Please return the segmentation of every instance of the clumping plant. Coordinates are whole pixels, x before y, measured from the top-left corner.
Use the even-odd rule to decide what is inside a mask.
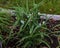
[[[39,8],[44,2],[43,3],[44,0],[40,2],[37,4],[36,5],[35,0],[33,0],[33,3],[31,9],[29,6],[29,0],[24,1],[26,2],[25,5],[20,6],[18,3],[17,6],[12,7],[15,11],[15,15],[13,16],[9,15],[11,14],[3,13],[5,14],[1,13],[0,14],[0,34],[1,32],[0,37],[0,47],[2,45],[3,48],[10,48],[8,47],[13,48],[41,48],[45,46],[45,47],[50,48],[52,47],[49,45],[53,43],[52,37],[51,39],[50,34],[52,34],[52,31],[49,29],[48,29],[46,24],[47,18],[46,21],[40,22],[41,21],[40,18],[41,15],[37,12],[39,12]],[[15,1],[19,2],[17,0]]]
[[[19,31],[16,33],[19,38],[20,39],[16,42],[16,46],[20,47],[19,46],[22,48],[26,48],[27,46],[27,48],[31,47],[34,48],[35,46],[35,45],[43,43],[45,44],[50,48],[50,45],[49,47],[48,42],[45,42],[44,38],[46,37],[44,36],[49,37],[47,33],[46,35],[47,32],[46,31],[47,29],[45,29],[46,27],[45,23],[40,25],[39,24],[38,22],[39,18],[37,14],[37,10],[35,13],[35,9],[32,14],[25,11],[24,10],[22,7],[16,7],[17,12],[16,10],[17,14],[16,15],[17,19],[14,25],[13,24],[14,27],[19,26]],[[44,31],[44,30],[45,30],[45,31]]]
[[[45,36],[49,38],[52,44],[52,41],[51,38],[49,37],[49,34],[46,32],[48,30],[49,31],[49,29],[47,29],[47,27],[46,27],[46,23],[43,22],[42,24],[40,25],[40,23],[38,23],[38,20],[40,19],[38,15],[38,7],[39,7],[40,3],[39,4],[33,4],[33,8],[29,9],[29,7],[28,7],[28,0],[26,0],[26,8],[25,7],[20,7],[19,5],[18,7],[14,7],[16,12],[16,18],[17,18],[16,21],[13,25],[14,28],[11,30],[10,37],[11,37],[11,39],[18,38],[18,41],[15,43],[16,47],[20,47],[20,48],[30,48],[31,47],[32,48],[38,47],[38,45],[42,44],[42,43],[45,44],[48,47],[50,48],[50,46],[49,46],[50,42],[47,41],[45,38]],[[15,31],[12,30],[16,29]],[[17,29],[19,30],[17,31]],[[13,47],[15,47],[14,45]],[[15,27],[18,27],[18,28]],[[12,41],[14,41],[12,40]],[[14,33],[13,32],[14,32]],[[13,34],[12,34],[13,33]],[[12,37],[11,36],[12,36]],[[17,39],[16,39],[17,40]],[[36,45],[36,46],[35,46]]]

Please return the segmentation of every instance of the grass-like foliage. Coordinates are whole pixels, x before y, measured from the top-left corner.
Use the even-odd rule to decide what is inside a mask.
[[[20,28],[19,28],[19,32],[17,32],[17,36],[19,36],[20,38],[19,41],[16,43],[17,44],[17,46],[23,47],[22,48],[26,48],[26,47],[29,48],[29,47],[35,47],[35,45],[43,43],[46,44],[49,47],[49,44],[48,44],[49,43],[44,40],[45,37],[45,35],[46,37],[49,37],[48,34],[46,34],[46,29],[45,28],[46,28],[46,25],[45,24],[39,25],[38,20],[39,20],[39,18],[37,14],[37,11],[35,10],[32,12],[32,14],[29,11],[27,12],[27,11],[25,11],[26,9],[25,10],[22,7],[18,7],[16,9],[17,10],[17,20],[14,25],[17,26],[19,24]],[[35,8],[34,8],[35,9]],[[45,31],[44,30],[45,30]]]
[[[46,21],[41,23],[38,22],[40,18],[39,14],[38,16],[39,8],[44,2],[43,3],[44,0],[40,2],[37,4],[36,5],[35,0],[31,1],[33,2],[31,9],[29,6],[29,4],[28,0],[24,1],[26,2],[25,5],[24,7],[24,5],[20,6],[18,3],[17,6],[12,7],[15,9],[15,16],[13,16],[13,17],[6,13],[0,13],[0,41],[2,42],[3,48],[5,47],[6,48],[10,47],[11,48],[38,48],[38,44],[40,48],[41,48],[42,43],[43,44],[49,48],[51,48],[50,44],[54,42],[53,41],[49,35],[52,31],[47,28]],[[47,37],[50,41],[50,42],[45,38]],[[15,1],[18,2],[17,0]]]

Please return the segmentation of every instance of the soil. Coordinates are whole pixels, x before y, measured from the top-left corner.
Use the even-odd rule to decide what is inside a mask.
[[[56,25],[60,23],[60,21],[55,20],[51,19],[46,22],[47,28],[51,29],[51,31],[52,31],[56,31],[55,28],[52,30],[51,28]],[[51,48],[55,48],[59,45],[58,42],[58,37],[57,37],[53,35],[51,36],[52,35],[48,35],[52,38],[53,42],[54,43],[50,44]],[[15,38],[14,39],[9,41],[6,46],[6,48],[13,48],[11,47],[17,45],[15,43],[20,39],[16,38],[18,39]],[[47,46],[43,44],[40,44],[35,47],[37,48],[49,48]],[[18,26],[13,30],[15,34],[16,31],[19,31],[19,26]],[[16,20],[14,16],[12,16],[14,22]],[[50,42],[51,41],[47,38],[45,39],[48,39],[46,40]],[[45,19],[44,19],[40,22],[45,21]],[[58,30],[60,30],[60,26],[59,28],[57,27]],[[8,35],[4,33],[3,33],[3,35]],[[0,48],[1,48],[1,44],[0,43]],[[16,48],[15,46],[14,48]],[[40,18],[40,20],[41,20],[41,19]],[[5,38],[6,38],[6,37],[5,36]]]

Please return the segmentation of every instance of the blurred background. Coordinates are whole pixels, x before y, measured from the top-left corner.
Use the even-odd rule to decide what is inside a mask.
[[[40,5],[39,10],[42,14],[43,13],[56,14],[60,14],[60,0],[31,0],[27,0],[30,2],[28,3],[30,8],[32,7],[33,1],[35,1],[36,5],[37,4],[40,2],[42,2],[41,7]],[[5,8],[12,8],[14,6],[19,6],[17,5],[21,6],[24,6],[25,8],[26,0],[0,0],[0,7]]]

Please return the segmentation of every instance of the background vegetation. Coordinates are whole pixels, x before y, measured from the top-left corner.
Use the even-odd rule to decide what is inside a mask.
[[[39,6],[39,11],[43,13],[51,13],[56,14],[60,14],[60,0],[34,0],[36,4],[37,3],[38,3],[42,1],[42,3],[40,7]],[[26,6],[25,3],[26,5],[26,0],[0,0],[0,7],[12,8],[10,7],[15,6],[19,5],[22,6]],[[29,0],[29,6],[31,9],[33,2],[33,0]]]
[[[45,13],[51,13],[56,14],[60,14],[60,0],[34,0],[36,4],[37,3],[38,3],[42,1],[42,3],[40,7],[39,8],[40,12]],[[22,6],[26,6],[25,3],[26,5],[26,0],[21,1],[23,0],[0,0],[0,7],[11,8],[13,6],[17,6],[18,5]],[[29,6],[31,9],[33,2],[33,0],[29,0]]]

